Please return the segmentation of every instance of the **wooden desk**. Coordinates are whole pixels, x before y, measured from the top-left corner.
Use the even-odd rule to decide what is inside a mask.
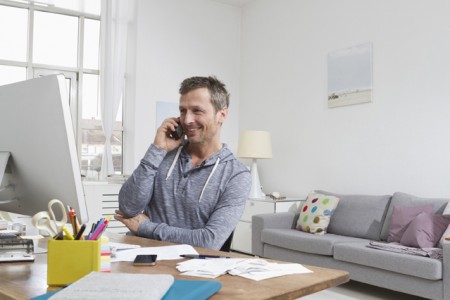
[[[214,280],[222,283],[222,289],[210,299],[294,299],[345,283],[349,280],[349,275],[346,271],[307,266],[314,273],[289,275],[260,281],[254,281],[237,276],[225,275],[220,276]],[[57,289],[56,287],[48,287],[46,281],[47,275],[46,254],[36,254],[36,259],[34,263],[2,263],[0,267],[0,299],[26,299],[43,294],[49,291]],[[155,267],[135,267],[129,262],[118,262],[112,263],[112,272],[137,273],[170,274],[177,279],[203,280],[207,278],[184,276],[179,273],[175,266],[179,260],[158,261]],[[141,238],[107,233],[111,241],[134,244],[138,244],[145,247],[171,245],[171,243],[157,241]],[[223,255],[235,257],[250,257],[237,253],[226,253],[218,251],[196,248],[200,254]]]

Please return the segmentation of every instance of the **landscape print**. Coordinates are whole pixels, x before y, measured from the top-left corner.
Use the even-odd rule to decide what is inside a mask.
[[[371,102],[372,98],[372,43],[367,43],[355,46],[333,52],[328,55],[328,107],[334,107]]]

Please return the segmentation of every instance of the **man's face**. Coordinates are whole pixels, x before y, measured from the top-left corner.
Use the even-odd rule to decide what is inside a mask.
[[[226,108],[216,112],[211,102],[211,97],[208,88],[198,88],[187,93],[180,98],[180,121],[191,144],[214,142],[220,141],[220,133],[221,125],[225,119],[227,114],[227,110]]]

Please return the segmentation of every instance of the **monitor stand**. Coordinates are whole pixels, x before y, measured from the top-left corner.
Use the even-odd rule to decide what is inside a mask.
[[[0,151],[0,192],[2,188],[1,184],[3,180],[4,174],[6,173],[9,160],[10,156],[10,152]]]
[[[13,191],[14,193],[15,188],[15,184],[10,181],[13,177],[11,158],[11,153],[4,151],[0,151],[0,199],[4,199],[7,192]],[[12,199],[0,200],[0,211],[1,209],[1,204],[11,203],[9,202],[17,201],[18,199],[14,197],[10,197]],[[2,198],[2,193],[4,194]]]

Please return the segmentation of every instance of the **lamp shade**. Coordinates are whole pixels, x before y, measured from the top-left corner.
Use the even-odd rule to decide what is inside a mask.
[[[237,156],[243,158],[259,158],[257,159],[266,158],[272,158],[271,136],[270,132],[264,131],[241,131],[239,138]]]

